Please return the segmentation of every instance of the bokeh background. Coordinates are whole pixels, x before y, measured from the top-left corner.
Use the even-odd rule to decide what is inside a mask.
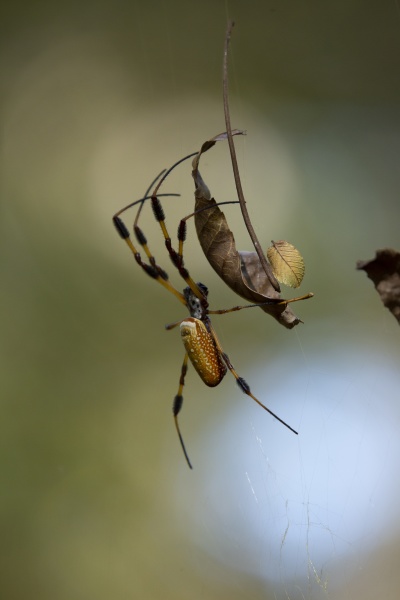
[[[230,598],[398,598],[400,553],[399,326],[382,304],[365,274],[355,271],[356,260],[373,258],[376,248],[400,246],[400,116],[400,10],[398,0],[285,1],[129,1],[3,2],[1,9],[1,312],[2,316],[0,498],[1,598],[18,599]],[[183,318],[185,310],[140,270],[113,229],[110,216],[122,206],[140,197],[156,174],[224,129],[221,88],[223,38],[228,17],[236,19],[230,68],[232,123],[249,134],[236,142],[249,212],[261,240],[285,239],[299,247],[306,261],[306,276],[300,292],[314,291],[316,297],[293,307],[305,323],[288,332],[258,309],[214,318],[217,331],[238,372],[249,381],[256,395],[300,432],[297,439],[241,393],[229,375],[217,389],[207,389],[192,370],[188,372],[181,426],[194,469],[187,469],[173,426],[171,409],[184,352],[177,331],[166,332],[163,324]],[[200,249],[191,223],[185,258],[194,278],[208,284],[212,308],[224,308],[239,302],[211,270]],[[221,143],[202,158],[202,173],[218,201],[236,198],[227,146]],[[189,164],[184,164],[168,179],[163,190],[183,194],[163,201],[172,235],[180,218],[193,210],[193,189]],[[141,222],[155,254],[181,289],[163,246],[160,232],[148,208]],[[251,248],[236,205],[224,210],[241,249]]]

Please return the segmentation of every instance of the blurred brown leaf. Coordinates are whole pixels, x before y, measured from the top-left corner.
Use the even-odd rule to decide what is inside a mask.
[[[357,269],[366,271],[367,275],[373,282],[377,291],[380,296],[384,306],[388,308],[400,324],[400,252],[388,248],[377,250],[375,259],[367,261],[357,261]]]

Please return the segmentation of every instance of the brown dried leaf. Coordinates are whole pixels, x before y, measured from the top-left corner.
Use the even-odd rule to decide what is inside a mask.
[[[305,268],[304,261],[299,251],[291,244],[282,240],[276,242],[272,241],[272,246],[269,247],[267,251],[267,257],[271,264],[275,276],[279,282],[291,287],[295,288],[299,287],[304,276]]]
[[[251,303],[260,303],[270,301],[276,303],[262,306],[261,309],[272,316],[281,324],[287,328],[291,329],[301,321],[292,311],[290,307],[283,304],[276,304],[281,300],[281,296],[273,287],[261,265],[257,252],[240,252],[236,249],[235,240],[224,215],[212,197],[210,191],[202,178],[198,168],[201,155],[219,141],[227,138],[226,133],[222,133],[203,144],[192,164],[193,169],[192,174],[195,184],[195,211],[199,211],[194,216],[197,235],[204,253],[210,264],[216,272],[234,292]],[[232,135],[241,135],[246,132],[238,130],[233,130]]]
[[[357,269],[364,270],[373,282],[377,291],[380,296],[384,306],[388,308],[400,324],[400,253],[394,249],[386,249],[376,250],[376,258],[369,261],[357,261]]]

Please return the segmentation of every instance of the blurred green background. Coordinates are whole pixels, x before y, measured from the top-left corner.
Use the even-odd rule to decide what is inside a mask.
[[[356,260],[373,258],[377,247],[400,247],[400,116],[400,11],[398,1],[339,0],[333,3],[267,0],[222,2],[105,0],[97,2],[4,2],[1,9],[1,297],[2,333],[0,441],[1,597],[9,599],[204,598],[397,598],[399,580],[400,518],[392,503],[400,492],[399,405],[399,334],[396,320],[385,310],[366,275],[355,270]],[[236,142],[248,209],[261,240],[286,239],[300,248],[307,265],[301,292],[314,291],[315,298],[294,307],[305,323],[288,332],[258,309],[214,318],[217,331],[238,372],[250,382],[256,395],[300,432],[298,440],[241,394],[230,375],[214,390],[207,389],[192,370],[188,372],[181,426],[194,470],[187,469],[173,426],[171,407],[177,388],[183,351],[177,330],[166,332],[163,324],[183,318],[184,309],[140,270],[112,227],[111,217],[120,207],[140,197],[156,174],[224,129],[221,86],[223,40],[228,16],[235,19],[230,77],[232,124],[249,134]],[[211,308],[231,307],[239,302],[214,274],[201,253],[191,223],[185,258],[194,278],[209,285]],[[220,144],[202,158],[202,174],[218,201],[236,198],[227,145]],[[164,200],[167,223],[174,236],[179,219],[193,210],[193,189],[189,164],[182,165],[163,187],[183,196]],[[160,232],[148,209],[142,223],[152,249],[179,288],[183,287],[166,256]],[[238,209],[234,205],[225,211],[240,248],[251,249]],[[350,530],[358,515],[363,518],[359,531]]]

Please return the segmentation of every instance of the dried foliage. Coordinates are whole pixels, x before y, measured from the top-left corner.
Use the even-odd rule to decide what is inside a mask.
[[[304,276],[305,270],[304,261],[299,251],[291,244],[282,240],[276,242],[272,241],[272,246],[269,247],[267,251],[267,256],[271,264],[275,276],[279,282],[291,287],[295,288],[299,287]]]
[[[215,145],[217,141],[227,139],[227,133],[222,133],[204,143],[192,163],[192,174],[195,184],[195,212],[194,217],[197,234],[203,251],[210,264],[216,272],[233,291],[243,298],[252,303],[269,303],[260,307],[263,311],[271,315],[281,324],[290,329],[302,321],[292,311],[290,307],[278,303],[283,301],[280,294],[274,287],[262,266],[259,257],[256,252],[246,252],[237,250],[233,233],[230,229],[224,214],[217,205],[202,177],[199,170],[199,164],[201,155]],[[243,135],[244,131],[234,130],[231,135]],[[299,279],[299,269],[292,264],[292,270],[296,272]],[[304,263],[302,268],[304,274]]]
[[[357,265],[357,269],[365,271],[368,277],[372,280],[379,295],[385,307],[387,307],[400,324],[400,253],[393,249],[386,248],[386,249],[377,250],[375,259],[367,261],[358,261]]]

